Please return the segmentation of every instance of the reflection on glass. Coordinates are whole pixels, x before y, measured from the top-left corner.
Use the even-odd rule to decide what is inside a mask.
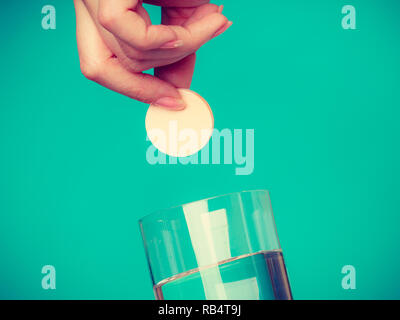
[[[140,225],[152,278],[156,299],[208,299],[220,300],[249,299],[253,300],[292,299],[291,291],[276,230],[268,192],[260,190],[230,194],[191,203],[149,215],[140,221]]]

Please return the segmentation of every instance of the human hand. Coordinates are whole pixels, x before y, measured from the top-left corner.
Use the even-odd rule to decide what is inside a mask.
[[[208,3],[204,0],[151,0],[145,1],[152,4],[168,6],[162,8],[162,25],[157,26],[152,25],[149,17],[140,0],[74,0],[77,19],[77,40],[82,72],[88,78],[110,89],[145,103],[151,103],[164,107],[174,109],[181,109],[185,107],[176,88],[181,87],[186,88],[190,87],[195,61],[195,52],[204,44],[214,37],[226,30],[231,24],[221,13],[223,8]],[[149,75],[142,72],[155,67],[155,76]],[[180,3],[186,5],[195,5],[195,7],[174,7]]]

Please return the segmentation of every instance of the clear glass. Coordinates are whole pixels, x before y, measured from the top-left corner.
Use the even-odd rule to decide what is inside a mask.
[[[238,299],[261,300],[291,300],[292,295],[274,220],[268,191],[262,190],[235,193],[211,198],[190,203],[148,215],[139,221],[140,226],[156,299],[161,300],[233,300]]]

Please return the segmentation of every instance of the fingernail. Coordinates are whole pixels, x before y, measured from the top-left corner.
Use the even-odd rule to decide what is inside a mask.
[[[174,41],[170,41],[166,43],[159,48],[163,49],[170,49],[177,48],[183,46],[183,40],[172,40]]]
[[[222,13],[223,9],[224,9],[224,5],[220,5],[218,9],[218,13]]]
[[[185,107],[186,106],[183,100],[171,97],[163,97],[152,104],[155,106],[163,107],[165,108],[177,110],[183,110]]]
[[[214,38],[220,35],[226,31],[231,25],[232,27],[233,22],[232,21],[228,21],[225,25],[218,30],[213,36],[213,38]]]

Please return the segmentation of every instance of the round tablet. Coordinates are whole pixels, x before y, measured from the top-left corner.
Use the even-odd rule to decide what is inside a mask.
[[[205,146],[211,137],[214,126],[214,118],[210,107],[206,101],[198,94],[188,89],[178,89],[186,105],[185,110],[175,111],[157,106],[150,105],[146,117],[145,123],[148,138],[157,149],[168,155],[176,157],[186,157],[195,154]]]

